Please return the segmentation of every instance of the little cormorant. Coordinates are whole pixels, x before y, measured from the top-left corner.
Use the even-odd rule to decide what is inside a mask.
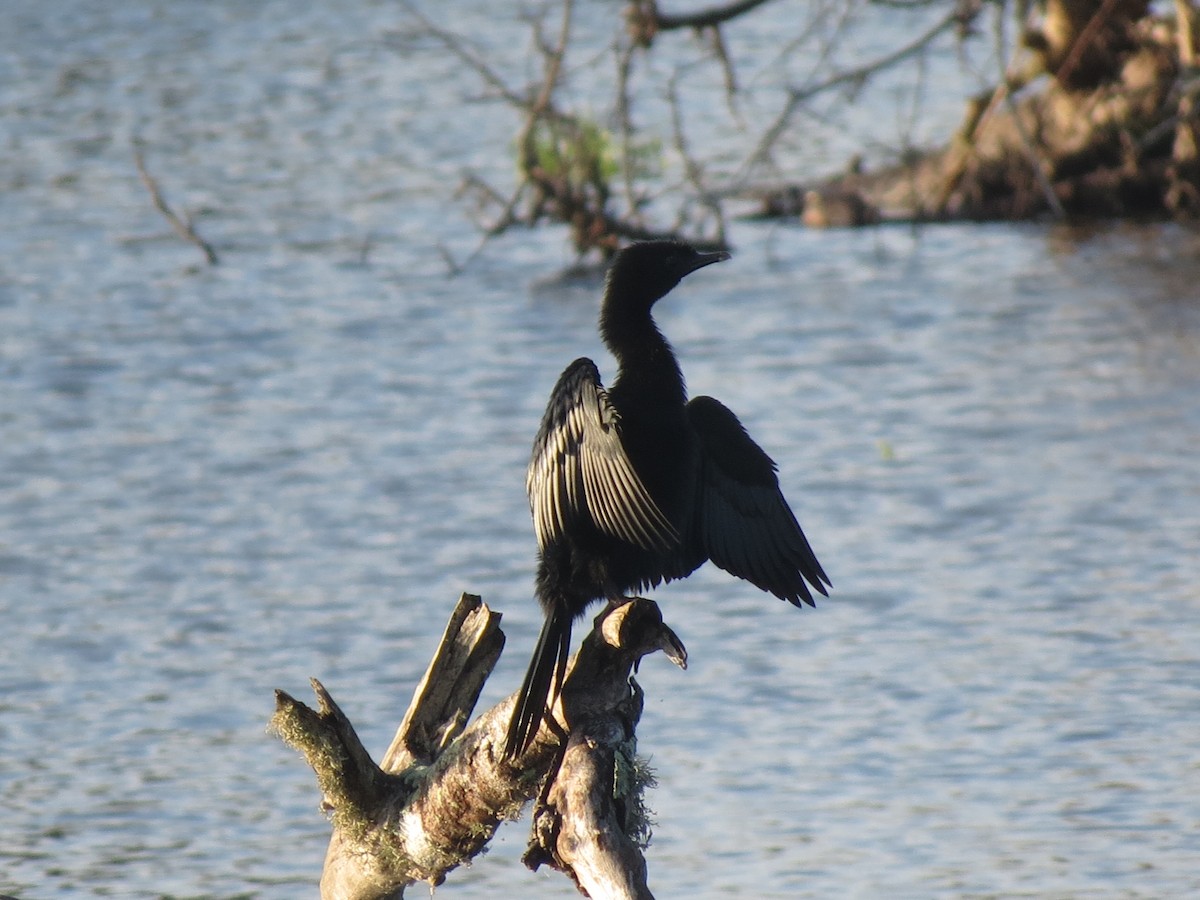
[[[809,585],[824,595],[829,581],[780,490],[774,462],[748,435],[736,416],[717,400],[703,396],[687,401],[685,383],[673,351],[651,317],[652,306],[692,271],[729,258],[728,252],[702,253],[681,242],[659,241],[633,244],[617,253],[607,276],[599,324],[600,334],[619,366],[613,387],[605,389],[594,361],[580,357],[563,372],[554,388],[535,440],[527,475],[527,488],[539,550],[536,593],[546,618],[509,725],[504,753],[510,760],[528,748],[541,723],[552,683],[561,684],[568,658],[572,623],[596,600],[624,603],[625,594],[689,575],[707,560],[796,606],[814,601]]]

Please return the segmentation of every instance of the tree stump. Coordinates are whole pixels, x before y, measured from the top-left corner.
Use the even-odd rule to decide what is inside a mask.
[[[474,595],[462,595],[440,645],[381,764],[373,763],[349,720],[319,681],[313,679],[317,711],[279,690],[270,729],[303,754],[315,772],[333,831],[321,881],[322,900],[378,900],[402,897],[406,886],[420,881],[439,886],[450,871],[482,852],[503,820],[516,818],[524,804],[540,794],[526,864],[533,868],[545,863],[563,872],[586,894],[594,898],[650,898],[643,849],[647,832],[641,797],[650,780],[635,755],[635,730],[642,708],[642,693],[630,675],[644,656],[659,649],[684,668],[686,651],[653,602],[640,598],[602,612],[574,658],[553,712],[524,754],[508,763],[501,753],[514,701],[512,695],[467,725],[481,690],[504,646],[499,617]]]

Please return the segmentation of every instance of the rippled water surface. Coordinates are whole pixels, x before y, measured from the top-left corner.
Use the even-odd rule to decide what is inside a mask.
[[[306,698],[309,675],[323,679],[377,755],[386,747],[459,590],[476,590],[504,614],[510,645],[482,702],[490,704],[517,685],[541,617],[531,599],[533,540],[523,490],[525,457],[549,387],[567,361],[586,352],[613,374],[593,329],[599,283],[556,278],[569,258],[556,232],[513,234],[449,279],[441,250],[464,257],[478,239],[449,197],[462,166],[503,167],[514,122],[499,108],[460,105],[453,65],[382,40],[396,10],[367,2],[310,14],[287,4],[137,4],[59,14],[26,3],[0,35],[0,713],[0,891],[23,897],[314,897],[328,833],[310,770],[264,729],[277,687]],[[1200,892],[1200,240],[1174,227],[957,227],[821,233],[739,224],[734,261],[704,270],[660,307],[694,391],[720,395],[779,462],[783,483],[835,584],[834,598],[802,613],[708,568],[655,594],[692,655],[687,673],[649,659],[641,740],[658,771],[651,880],[662,897],[1168,897]],[[490,853],[450,879],[438,896],[570,896],[565,880],[519,866],[526,825],[505,826]],[[215,269],[173,237],[151,207],[131,161],[134,135],[146,140],[148,165],[222,253]]]

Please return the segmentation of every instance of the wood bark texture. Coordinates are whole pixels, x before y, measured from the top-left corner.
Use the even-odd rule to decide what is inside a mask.
[[[592,898],[650,898],[643,849],[648,832],[640,795],[650,781],[634,754],[634,732],[642,707],[641,691],[629,676],[642,657],[659,649],[680,666],[686,666],[686,652],[651,600],[636,599],[601,613],[573,660],[553,714],[524,755],[506,763],[501,751],[513,703],[511,696],[467,724],[479,694],[504,646],[499,617],[476,596],[464,594],[454,611],[440,645],[387,752],[378,766],[366,751],[349,720],[318,680],[311,681],[318,700],[316,711],[279,690],[270,729],[303,754],[314,771],[333,830],[321,880],[322,900],[378,900],[403,897],[406,886],[420,881],[439,886],[450,872],[482,852],[503,820],[516,818],[527,801],[539,797],[527,861],[532,869],[544,863],[560,870]]]

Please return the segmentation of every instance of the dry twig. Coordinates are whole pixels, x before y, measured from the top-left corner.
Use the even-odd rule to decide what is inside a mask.
[[[748,159],[747,166],[754,166],[766,160],[777,142],[788,129],[796,112],[813,98],[834,88],[848,85],[857,86],[864,84],[872,77],[925,50],[943,35],[961,29],[965,18],[974,18],[980,4],[964,4],[965,9],[956,7],[911,41],[893,51],[867,63],[838,72],[815,84],[789,89],[785,103],[773,122],[766,130]]]
[[[625,210],[613,210],[608,158],[596,149],[606,136],[599,124],[560,108],[555,102],[571,37],[573,0],[561,0],[561,22],[553,39],[543,32],[541,22],[533,22],[534,46],[543,59],[539,83],[522,90],[512,88],[497,70],[461,36],[434,23],[410,3],[405,6],[421,33],[434,39],[477,74],[494,94],[523,113],[516,141],[519,182],[507,199],[472,173],[465,176],[465,185],[498,211],[491,221],[482,226],[483,238],[473,257],[488,240],[512,227],[533,225],[545,218],[568,225],[574,245],[582,253],[595,249],[608,256],[626,240],[683,239],[704,247],[725,247],[723,230],[714,238],[682,234],[678,229],[656,229],[644,223],[640,214],[644,202],[635,193],[635,157],[628,86],[636,46],[618,47],[616,114],[620,148],[616,176],[622,183]],[[702,169],[688,159],[688,177],[694,180]]]

